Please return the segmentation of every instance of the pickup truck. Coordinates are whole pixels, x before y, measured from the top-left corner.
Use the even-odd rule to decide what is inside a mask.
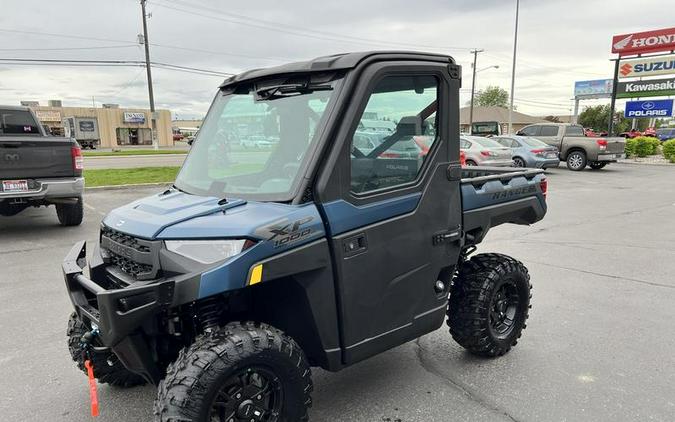
[[[621,137],[586,137],[584,129],[581,125],[560,123],[537,123],[525,127],[518,131],[517,135],[533,137],[559,149],[561,161],[566,161],[568,169],[575,171],[582,171],[587,165],[593,170],[598,170],[603,168],[608,164],[624,157],[625,139]]]
[[[80,225],[83,217],[83,205],[82,196],[84,188],[83,167],[83,158],[79,144],[74,139],[47,136],[33,112],[26,107],[0,106],[0,216],[13,216],[30,207],[55,205],[58,219],[61,225],[68,226]]]
[[[223,81],[189,154],[172,187],[114,210],[103,219],[99,239],[88,265],[85,241],[75,244],[61,266],[74,311],[68,325],[68,347],[75,363],[100,381],[123,387],[149,382],[158,385],[155,421],[306,421],[311,400],[311,365],[335,372],[435,330],[447,319],[453,339],[472,353],[488,358],[503,355],[516,345],[528,318],[531,283],[526,267],[514,258],[492,252],[470,256],[491,228],[505,223],[528,225],[541,220],[546,212],[547,181],[541,169],[460,167],[459,130],[459,94],[461,69],[450,56],[401,52],[369,52],[337,55],[239,74]],[[239,142],[227,134],[244,125],[248,134],[276,137],[276,147],[251,153],[238,147],[220,148],[223,141]],[[374,118],[394,122],[395,129],[375,146],[358,149],[360,120]],[[413,156],[387,153],[401,140],[427,136],[428,152]]]

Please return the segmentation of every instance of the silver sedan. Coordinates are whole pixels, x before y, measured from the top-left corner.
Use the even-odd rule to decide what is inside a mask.
[[[510,148],[507,148],[488,138],[476,136],[461,135],[460,138],[460,148],[466,155],[466,166],[485,166],[504,167],[513,166],[513,162]]]

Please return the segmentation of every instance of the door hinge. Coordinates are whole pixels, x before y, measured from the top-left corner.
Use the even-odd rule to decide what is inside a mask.
[[[445,243],[458,241],[462,239],[462,231],[460,227],[456,227],[458,228],[448,230],[434,234],[432,240],[433,245],[439,245]]]
[[[448,69],[449,75],[451,79],[455,79],[460,81],[460,88],[461,86],[462,73],[462,69],[461,65],[458,65],[453,63],[448,65]]]
[[[448,180],[451,181],[456,181],[461,180],[462,174],[462,169],[461,165],[457,164],[450,164],[446,170],[446,175]]]

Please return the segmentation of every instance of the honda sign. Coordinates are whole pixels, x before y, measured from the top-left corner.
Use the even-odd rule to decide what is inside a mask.
[[[667,100],[639,101],[630,101],[626,103],[625,112],[624,114],[626,118],[637,118],[668,117],[672,116],[673,112],[673,99]]]
[[[666,29],[619,35],[614,36],[612,42],[612,53],[617,53],[621,55],[635,55],[648,52],[670,51],[675,49],[675,27]]]

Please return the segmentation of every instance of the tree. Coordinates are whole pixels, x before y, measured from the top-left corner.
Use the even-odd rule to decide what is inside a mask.
[[[598,105],[587,107],[579,114],[578,121],[580,125],[597,130],[605,130],[609,127],[610,105]],[[622,111],[615,112],[615,132],[618,133],[624,132],[630,129],[631,125],[630,119],[625,118]]]
[[[507,91],[497,86],[489,86],[486,88],[478,91],[475,96],[474,105],[477,106],[495,106],[507,108],[509,103],[509,96]]]

